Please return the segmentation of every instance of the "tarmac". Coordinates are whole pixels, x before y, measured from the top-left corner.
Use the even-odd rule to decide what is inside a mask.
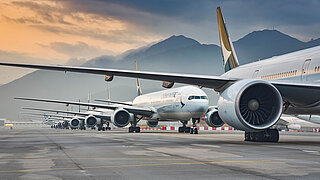
[[[63,129],[39,128],[28,128],[12,129],[0,128],[0,179],[78,179],[140,179],[251,179],[320,179],[320,133],[288,132],[280,132],[280,143],[244,142],[244,132],[236,131],[216,131],[208,133],[200,132],[200,134],[181,134],[173,132],[146,132],[129,134],[126,130],[114,130],[103,132],[99,132],[92,130],[83,131],[77,130],[64,130]]]

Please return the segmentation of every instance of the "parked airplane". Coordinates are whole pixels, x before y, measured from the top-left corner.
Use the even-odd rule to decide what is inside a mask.
[[[54,100],[30,98],[16,98],[14,99],[40,101],[45,102],[69,104],[99,108],[91,111],[91,119],[95,118],[95,111],[100,111],[105,115],[109,115],[112,123],[118,127],[124,127],[131,123],[131,127],[129,127],[129,132],[140,132],[140,128],[136,125],[143,117],[147,122],[148,126],[152,127],[157,126],[159,121],[182,121],[183,126],[179,128],[179,132],[191,133],[198,134],[198,128],[193,128],[196,126],[196,122],[208,111],[208,104],[209,104],[207,96],[200,88],[192,86],[185,86],[183,87],[170,89],[142,95],[142,92],[139,78],[137,78],[137,97],[131,102],[122,102],[107,100],[103,102],[114,103],[106,105],[87,103],[71,102]],[[187,127],[186,124],[192,118],[193,127]],[[214,113],[208,112],[209,116]],[[137,69],[137,61],[136,63],[136,71]]]
[[[125,70],[96,68],[63,66],[40,65],[30,64],[6,63],[0,63],[1,65],[59,71],[65,71],[114,76],[119,76],[164,81],[174,83],[182,83],[211,88],[220,93],[220,95],[217,106],[217,111],[220,119],[237,129],[245,131],[245,140],[250,141],[263,141],[278,142],[279,138],[279,134],[277,130],[271,128],[279,119],[282,113],[294,115],[320,115],[320,85],[319,81],[320,67],[320,46],[315,47],[279,56],[240,66],[231,40],[227,32],[226,25],[220,7],[217,10],[219,32],[225,72],[222,76],[210,76],[181,74],[137,71]],[[128,117],[128,111],[133,112],[133,109],[127,108],[115,112],[121,112],[122,117]],[[149,113],[153,113],[152,109]]]
[[[182,121],[183,126],[179,128],[179,132],[193,132],[193,128],[186,127],[187,122],[192,119],[194,125],[208,110],[208,104],[209,104],[207,95],[199,88],[194,86],[183,86],[185,87],[174,88],[137,96],[130,105],[119,102],[118,104],[107,104],[109,105],[102,104],[88,103],[46,99],[32,98],[14,98],[21,100],[27,100],[43,102],[58,103],[62,104],[86,106],[98,108],[102,116],[110,117],[110,121],[117,127],[124,127],[131,123],[131,127],[129,127],[129,132],[140,132],[140,128],[137,126],[137,122],[143,118],[148,118],[148,125],[153,126],[158,124],[158,121]],[[94,115],[92,110],[90,118],[94,119],[96,115]],[[195,133],[198,134],[198,129],[195,129]]]
[[[50,112],[66,114],[68,115],[62,115],[61,114],[60,118],[69,118],[70,120],[69,124],[72,130],[73,129],[77,129],[86,130],[86,128],[90,128],[95,129],[95,125],[96,127],[97,125],[98,131],[104,130],[103,131],[112,129],[109,127],[110,115],[109,114],[105,114],[106,110],[101,111],[97,109],[95,110],[91,110],[83,112],[67,111],[51,109],[39,108],[23,108],[21,109],[36,111]],[[107,127],[103,127],[103,124],[107,124]],[[51,115],[56,117],[59,115]],[[69,115],[73,115],[71,116],[67,116]]]

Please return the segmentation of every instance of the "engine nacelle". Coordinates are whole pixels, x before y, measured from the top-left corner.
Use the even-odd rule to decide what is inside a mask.
[[[150,127],[156,127],[158,125],[158,121],[147,121],[147,125]]]
[[[211,109],[213,110],[209,110],[206,115],[206,122],[208,126],[213,127],[220,127],[224,125],[224,123],[220,117],[217,109]]]
[[[88,128],[90,128],[96,126],[97,124],[101,124],[101,120],[92,115],[90,115],[85,118],[85,123]]]
[[[105,81],[109,82],[113,80],[114,76],[112,75],[105,75]]]
[[[69,122],[66,120],[62,122],[62,126],[63,128],[67,128],[69,126]]]
[[[80,127],[80,123],[81,123],[79,119],[77,118],[73,118],[70,122],[70,127],[74,129],[76,129]]]
[[[174,86],[174,82],[164,81],[162,83],[162,87],[167,88],[172,88]]]
[[[257,131],[261,130],[266,129],[274,125],[279,119],[282,113],[282,98],[279,92],[276,87],[266,81],[254,79],[245,79],[247,80],[242,80],[235,83],[229,87],[220,95],[218,103],[218,112],[222,120],[226,123],[232,126],[237,129],[247,131]]]
[[[115,126],[119,127],[123,127],[127,126],[130,122],[131,121],[133,120],[133,115],[127,111],[123,109],[118,109],[116,110],[115,110],[113,115],[111,117],[111,121]]]

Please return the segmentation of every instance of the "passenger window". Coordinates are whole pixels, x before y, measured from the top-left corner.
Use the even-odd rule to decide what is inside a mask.
[[[195,99],[200,99],[200,96],[195,96]]]

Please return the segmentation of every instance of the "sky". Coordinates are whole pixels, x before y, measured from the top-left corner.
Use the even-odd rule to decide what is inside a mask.
[[[34,63],[41,64],[58,64],[79,65],[92,58],[103,55],[118,55],[128,50],[138,48],[167,38],[173,35],[184,35],[205,44],[218,44],[218,36],[216,14],[215,8],[221,5],[231,39],[235,41],[253,31],[268,29],[275,29],[303,41],[320,38],[320,0],[239,0],[118,0],[42,0],[38,1],[24,0],[1,0],[0,5],[0,62]],[[23,69],[0,67],[0,84],[5,84],[32,71]]]

